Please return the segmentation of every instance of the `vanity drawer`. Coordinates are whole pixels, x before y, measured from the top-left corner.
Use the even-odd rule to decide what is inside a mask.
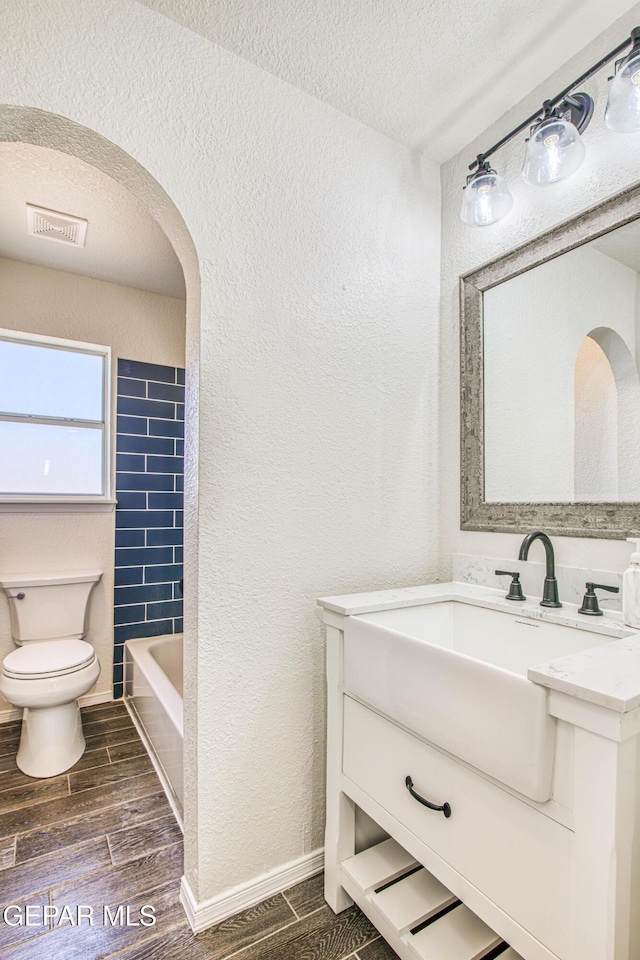
[[[344,697],[343,773],[448,864],[561,957],[568,954],[570,867],[573,833],[549,817],[349,697]],[[427,808],[410,795],[405,782],[408,775],[412,778],[414,791],[435,804],[450,803],[451,817]],[[437,875],[435,863],[424,864]]]

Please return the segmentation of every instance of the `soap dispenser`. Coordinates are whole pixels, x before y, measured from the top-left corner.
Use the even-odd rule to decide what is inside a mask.
[[[636,544],[636,548],[631,557],[630,565],[623,575],[622,610],[624,623],[632,627],[640,628],[640,539],[634,538],[626,538],[630,542]]]

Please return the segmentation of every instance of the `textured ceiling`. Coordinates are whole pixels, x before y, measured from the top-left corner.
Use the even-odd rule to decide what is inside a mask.
[[[127,190],[89,164],[56,151],[21,143],[2,142],[0,146],[0,256],[87,276],[177,298],[185,298],[183,273],[179,261],[161,228]],[[30,203],[89,220],[85,248],[78,248],[27,235],[25,203]]]
[[[246,0],[143,0],[144,4],[397,141],[421,150],[438,163],[455,154],[634,4],[623,0],[506,0],[473,4],[465,0],[267,0],[259,3]]]

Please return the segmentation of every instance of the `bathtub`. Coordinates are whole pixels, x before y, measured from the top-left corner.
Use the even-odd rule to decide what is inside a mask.
[[[158,637],[130,640],[125,643],[124,662],[124,688],[125,702],[139,731],[160,778],[168,798],[181,825],[183,812],[183,634],[175,634]]]

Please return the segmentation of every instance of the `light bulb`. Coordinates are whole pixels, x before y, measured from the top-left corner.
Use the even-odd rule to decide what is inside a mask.
[[[513,198],[504,179],[487,166],[479,170],[469,181],[464,189],[460,217],[463,222],[469,226],[485,226],[493,224],[508,214],[513,206]]]
[[[552,116],[542,121],[533,131],[527,147],[522,173],[524,180],[533,185],[548,185],[569,177],[581,166],[586,153],[585,146],[575,125],[564,119]]]
[[[640,132],[640,48],[634,48],[629,55],[621,64],[611,83],[605,114],[605,123],[611,130],[621,133],[629,133]]]

